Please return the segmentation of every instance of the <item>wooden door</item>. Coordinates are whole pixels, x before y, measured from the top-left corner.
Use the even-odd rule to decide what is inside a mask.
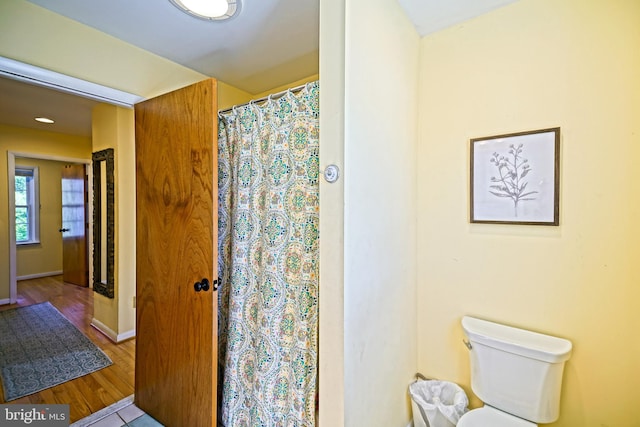
[[[62,170],[62,227],[58,230],[62,233],[63,247],[63,281],[69,283],[88,287],[88,267],[86,233],[86,180],[85,165],[81,164],[65,165]]]
[[[217,273],[217,82],[210,79],[138,104],[135,108],[136,165],[137,171],[137,233],[136,244],[137,286],[137,324],[135,382],[135,404],[165,426],[209,427],[216,425],[217,355],[217,295],[212,282]],[[204,277],[210,281],[209,289],[196,290],[196,283],[201,284]]]

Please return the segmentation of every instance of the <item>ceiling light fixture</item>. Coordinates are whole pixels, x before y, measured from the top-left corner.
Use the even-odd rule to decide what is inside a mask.
[[[168,0],[181,10],[190,15],[201,19],[213,21],[229,19],[238,13],[240,5],[240,0]]]
[[[36,117],[35,120],[42,123],[51,124],[55,123],[54,120],[44,117]]]

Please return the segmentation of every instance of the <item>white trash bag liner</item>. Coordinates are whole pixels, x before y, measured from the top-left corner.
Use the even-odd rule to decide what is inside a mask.
[[[431,380],[419,381],[412,383],[409,387],[409,392],[412,399],[412,407],[414,422],[414,427],[454,427],[465,412],[467,412],[469,403],[467,395],[461,387],[454,383],[443,381]]]

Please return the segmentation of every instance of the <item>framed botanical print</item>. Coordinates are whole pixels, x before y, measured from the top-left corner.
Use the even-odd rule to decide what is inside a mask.
[[[560,128],[546,129],[470,139],[470,222],[475,223],[519,224],[540,225],[559,225],[559,180]]]

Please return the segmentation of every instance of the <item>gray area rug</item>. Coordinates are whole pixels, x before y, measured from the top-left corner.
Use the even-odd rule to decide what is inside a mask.
[[[0,311],[0,375],[6,401],[11,401],[99,370],[112,364],[108,356],[101,350],[54,307],[49,302],[4,311]]]

